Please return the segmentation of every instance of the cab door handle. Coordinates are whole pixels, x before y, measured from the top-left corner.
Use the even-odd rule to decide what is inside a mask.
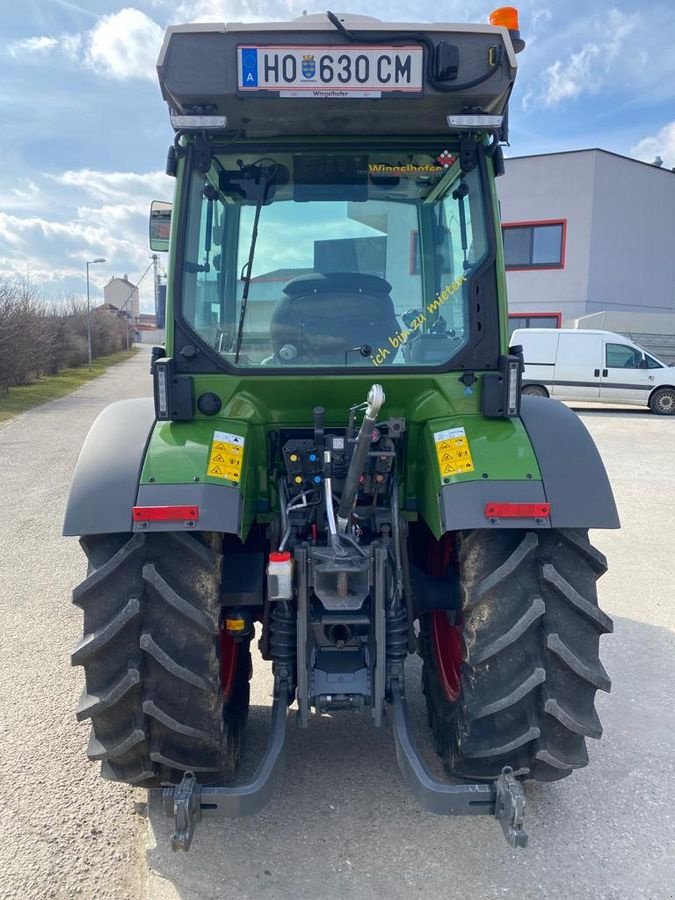
[[[608,377],[608,371],[605,367],[602,372],[603,377]]]

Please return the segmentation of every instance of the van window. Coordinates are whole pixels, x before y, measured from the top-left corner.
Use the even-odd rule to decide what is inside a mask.
[[[663,366],[655,359],[647,354],[645,355],[647,362],[647,367],[650,369],[662,368]]]
[[[626,345],[608,343],[606,346],[606,366],[609,368],[639,368],[639,364],[642,358],[641,352],[633,348]]]

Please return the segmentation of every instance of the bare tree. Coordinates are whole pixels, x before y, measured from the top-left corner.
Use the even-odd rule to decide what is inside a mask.
[[[44,374],[55,374],[62,368],[82,365],[87,363],[87,318],[85,306],[72,295],[66,297],[59,303],[46,303],[28,279],[0,277],[0,393],[4,393],[13,386],[29,383]],[[93,357],[105,356],[122,349],[125,345],[126,320],[104,309],[91,311]]]

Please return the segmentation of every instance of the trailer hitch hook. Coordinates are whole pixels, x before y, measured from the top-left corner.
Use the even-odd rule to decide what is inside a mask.
[[[513,774],[513,769],[507,766],[503,768],[501,773],[494,783],[495,795],[495,808],[494,815],[501,825],[505,838],[512,848],[526,848],[529,837],[524,829],[525,795],[522,785]]]
[[[176,787],[163,790],[164,809],[167,814],[174,816],[175,830],[171,837],[171,847],[173,851],[181,850],[188,851],[192,842],[196,824],[202,819],[201,806],[201,788],[194,773],[186,770],[180,783]]]

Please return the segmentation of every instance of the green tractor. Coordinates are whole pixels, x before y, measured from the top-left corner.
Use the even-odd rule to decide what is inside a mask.
[[[390,716],[401,772],[423,807],[439,814],[494,814],[512,846],[525,846],[523,780],[557,780],[588,763],[586,739],[601,736],[594,694],[611,686],[597,653],[600,635],[611,630],[611,620],[598,608],[596,586],[606,560],[589,542],[588,529],[620,527],[613,497],[597,448],[575,414],[554,400],[521,396],[522,352],[508,345],[506,290],[495,178],[503,172],[508,108],[521,41],[514,9],[495,12],[489,25],[406,25],[328,13],[286,23],[182,26],[168,29],[157,69],[175,133],[166,168],[176,179],[175,205],[153,203],[150,246],[170,253],[165,347],[153,350],[154,399],[125,400],[105,408],[92,427],[76,467],[63,533],[79,536],[90,567],[73,600],[84,611],[84,636],[72,656],[85,669],[86,687],[76,715],[92,724],[88,754],[111,780],[163,790],[167,811],[176,818],[173,847],[187,849],[202,814],[254,814],[266,803],[281,772],[288,707],[295,703],[300,728],[322,713],[365,714],[377,728]],[[262,658],[272,661],[274,692],[268,748],[250,781],[236,780],[249,703],[250,647],[257,630]],[[415,651],[423,658],[422,684],[435,745],[451,780],[434,778],[416,750],[406,708],[405,661]]]

